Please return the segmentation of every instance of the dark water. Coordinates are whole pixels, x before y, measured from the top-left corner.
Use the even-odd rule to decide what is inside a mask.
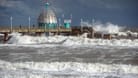
[[[80,62],[93,63],[97,63],[114,64],[127,64],[138,65],[138,49],[136,48],[117,48],[113,47],[103,48],[98,47],[88,48],[84,47],[76,48],[58,47],[50,47],[42,48],[20,47],[15,47],[11,46],[13,47],[0,47],[0,59],[3,60],[11,62],[20,62],[20,61],[24,62],[28,61],[41,62],[45,61],[48,62]]]
[[[136,66],[138,65],[138,49],[136,48],[113,47],[96,46],[92,47],[78,47],[74,48],[68,47],[59,46],[51,47],[46,47],[40,48],[42,47],[38,47],[10,46],[0,46],[0,78],[137,78],[138,76],[138,67],[133,67],[133,65]],[[131,65],[127,67],[120,66],[123,65]],[[95,73],[91,71],[95,71],[96,69],[96,73]],[[88,70],[89,72],[84,72]],[[101,64],[105,64],[106,65],[101,65]],[[116,65],[112,64],[117,64],[117,67]],[[77,71],[80,70],[81,68],[81,71]],[[108,68],[109,65],[109,70]]]

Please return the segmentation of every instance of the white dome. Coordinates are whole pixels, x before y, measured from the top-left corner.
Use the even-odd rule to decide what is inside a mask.
[[[41,13],[40,14],[38,18],[38,22],[41,23],[57,23],[57,19],[55,14],[53,10],[49,9],[47,9]]]

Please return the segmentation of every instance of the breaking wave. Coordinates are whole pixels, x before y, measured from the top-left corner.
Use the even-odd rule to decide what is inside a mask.
[[[34,36],[22,35],[18,33],[15,33],[9,34],[13,37],[6,43],[8,44],[4,44],[4,46],[8,46],[10,44],[18,46],[20,45],[24,45],[33,44],[33,46],[40,44],[44,46],[45,43],[45,46],[50,45],[55,46],[53,45],[68,46],[81,46],[85,47],[85,46],[89,47],[94,46],[118,46],[133,47],[137,47],[138,45],[138,34],[137,32],[125,31],[124,30],[125,27],[123,26],[113,25],[115,24],[109,23],[103,24],[99,22],[95,22],[91,23],[84,21],[80,23],[82,24],[80,25],[84,26],[93,27],[93,29],[97,32],[99,32],[105,34],[117,34],[122,37],[122,36],[126,38],[130,36],[135,39],[131,40],[133,39],[113,39],[109,40],[105,39],[92,39],[86,38],[86,34],[83,35],[79,37],[69,36],[44,36],[46,35],[40,36]],[[2,46],[1,44],[0,46]]]
[[[93,27],[93,28],[96,32],[100,32],[106,34],[113,34],[118,33],[124,30],[124,29],[126,27],[122,26],[115,25],[109,22],[105,24],[103,24],[99,22],[95,22],[91,23],[84,21],[80,24],[83,26]]]
[[[69,78],[102,78],[136,78],[138,75],[138,66],[116,64],[112,64],[108,65],[109,64],[90,63],[86,63],[68,62],[50,62],[52,63],[44,62],[26,62],[14,63],[3,61],[1,59],[0,64],[0,74],[2,78],[4,77],[5,78],[66,78],[64,77]]]
[[[31,44],[35,45],[36,44],[48,45],[52,45],[56,44],[54,45],[67,46],[82,46],[86,47],[97,46],[120,46],[133,47],[137,47],[138,45],[138,39],[130,40],[132,39],[110,39],[112,40],[104,39],[91,39],[80,36],[81,37],[66,36],[47,36],[49,37],[45,36],[37,36],[39,37],[34,36],[30,36],[26,35],[22,36],[23,35],[19,35],[15,34],[17,35],[13,35],[11,39],[7,42],[7,44],[11,44],[22,45],[22,44],[24,45]]]

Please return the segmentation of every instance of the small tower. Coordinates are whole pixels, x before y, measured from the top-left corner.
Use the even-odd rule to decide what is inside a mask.
[[[48,1],[46,1],[45,4],[43,11],[41,12],[38,18],[38,24],[40,28],[51,29],[57,28],[57,20],[55,12],[50,8],[50,3],[49,5]]]

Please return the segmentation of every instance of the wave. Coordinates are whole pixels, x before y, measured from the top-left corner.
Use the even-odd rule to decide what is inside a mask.
[[[126,27],[122,26],[115,25],[109,22],[104,24],[100,22],[96,21],[96,22],[91,23],[87,21],[83,21],[82,23],[81,21],[81,25],[84,26],[93,27],[93,28],[96,32],[100,32],[106,34],[115,34],[120,32],[124,30],[124,28]]]
[[[113,24],[109,22],[108,22],[104,24],[98,21],[96,21],[92,23],[91,23],[87,21],[85,21],[81,22],[81,24],[82,26],[93,27],[94,31],[95,31],[99,33],[106,34],[118,34],[118,36],[131,37],[129,36],[134,37],[136,37],[134,38],[138,37],[138,32],[134,32],[132,29],[132,31],[126,28],[128,27],[124,26],[121,26]]]
[[[89,78],[87,77],[93,78],[97,78],[92,76],[102,76],[98,78],[108,78],[107,76],[112,76],[109,78],[116,78],[115,75],[118,78],[124,78],[132,76],[131,78],[137,78],[134,76],[138,76],[138,66],[127,65],[115,64],[108,64],[90,63],[86,63],[68,62],[50,62],[52,63],[44,62],[26,62],[14,63],[3,61],[1,59],[0,64],[0,73],[1,77],[8,78],[17,78],[22,76],[22,78],[45,78],[59,78],[56,76],[66,76],[64,77],[71,76],[76,76],[71,78],[76,78],[77,75],[78,77],[77,78],[83,77],[81,78]],[[65,78],[63,77],[58,77],[61,78]],[[57,77],[54,77],[55,76]]]
[[[11,39],[7,42],[7,46],[9,44],[13,44],[17,46],[18,45],[25,45],[29,44],[34,45],[34,46],[38,44],[39,45],[41,44],[45,46],[47,45],[51,45],[48,43],[53,43],[52,45],[56,44],[54,45],[67,46],[81,46],[85,47],[98,46],[116,46],[131,47],[137,47],[138,45],[138,39],[130,40],[132,39],[113,39],[109,40],[105,39],[91,39],[80,36],[81,37],[69,36],[41,36],[35,37],[37,36],[33,36],[23,35],[25,36],[19,35],[13,35]],[[5,43],[4,45],[6,45]]]

